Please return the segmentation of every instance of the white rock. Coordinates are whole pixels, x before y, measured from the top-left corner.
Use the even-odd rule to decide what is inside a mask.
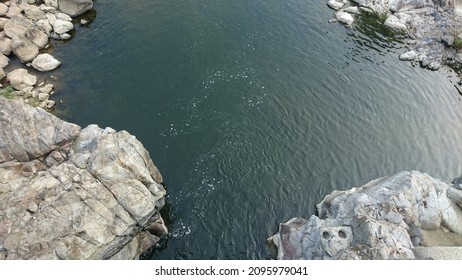
[[[43,85],[36,89],[37,93],[41,93],[52,94],[53,86],[52,84],[45,84],[47,85]]]
[[[15,70],[8,73],[7,75],[7,79],[10,83],[12,87],[18,90],[22,90],[24,88],[28,87],[33,86],[36,84],[37,80],[36,76],[29,74],[27,70],[20,68]]]
[[[36,21],[45,17],[45,13],[36,6],[34,5],[28,5],[23,8],[25,16],[30,19],[34,21]]]
[[[348,13],[340,11],[338,12],[336,12],[336,18],[338,21],[343,23],[347,25],[351,25],[353,23],[354,19],[352,15]]]
[[[18,15],[22,12],[21,8],[20,8],[16,5],[11,5],[9,8],[9,9],[6,15],[7,17],[11,18]]]
[[[52,100],[48,100],[44,101],[46,102],[46,108],[49,109],[53,108],[55,106],[56,102]]]
[[[399,20],[396,16],[392,15],[385,20],[384,25],[396,31],[405,31],[407,28],[406,24],[405,24]]]
[[[446,242],[454,242],[455,234],[462,234],[462,210],[458,206],[462,200],[462,191],[455,189],[453,185],[413,170],[412,172],[401,172],[391,176],[374,180],[361,187],[343,191],[335,191],[325,197],[317,206],[318,216],[312,216],[308,221],[301,218],[294,218],[285,223],[280,224],[279,232],[267,240],[278,247],[278,259],[415,259],[415,246],[421,246],[417,241],[424,240],[436,244],[430,246],[447,246]],[[449,231],[453,233],[444,233]]]
[[[32,67],[39,71],[45,72],[46,71],[50,71],[55,69],[62,63],[59,61],[51,55],[49,54],[39,54],[32,62]]]
[[[49,94],[43,93],[39,93],[38,96],[38,100],[40,101],[44,101],[49,99]]]
[[[44,4],[41,4],[39,8],[46,13],[51,13],[55,14],[58,13],[57,9],[51,6],[48,6]]]
[[[65,34],[61,34],[60,37],[61,40],[67,40],[71,38],[71,35],[67,33],[63,33]]]
[[[360,11],[358,11],[358,7],[354,6],[355,7],[348,7],[341,10],[344,12],[346,12],[352,14],[356,14]]]
[[[56,18],[61,20],[68,21],[72,21],[72,18],[68,15],[64,13],[57,13],[56,16]]]
[[[0,16],[5,16],[7,14],[8,10],[8,6],[4,5],[6,4],[0,3]]]
[[[10,55],[11,51],[11,39],[7,37],[0,37],[0,52],[5,55],[7,56]]]
[[[36,25],[43,30],[48,37],[50,37],[51,33],[53,29],[48,19],[41,19],[36,22]]]
[[[47,20],[48,18],[49,24],[54,25],[54,24],[56,20],[57,19],[55,14],[51,13],[47,13],[46,16]]]
[[[412,61],[416,59],[418,55],[416,52],[417,51],[412,50],[410,51],[409,51],[400,55],[399,58],[401,60],[408,61]]]
[[[331,8],[335,10],[338,10],[342,8],[345,4],[343,1],[332,0],[328,0],[327,5]]]
[[[8,20],[7,18],[0,18],[0,30],[3,30],[5,25]]]
[[[58,0],[44,0],[44,4],[47,6],[48,6],[58,9]]]
[[[9,58],[3,54],[0,54],[0,66],[1,68],[5,68],[9,63]]]
[[[72,23],[72,22],[56,19],[56,20],[53,24],[54,33],[55,32],[58,34],[63,34],[68,32],[72,30],[74,27]]]

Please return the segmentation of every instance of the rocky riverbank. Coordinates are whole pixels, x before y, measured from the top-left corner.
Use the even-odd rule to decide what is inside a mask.
[[[54,108],[56,102],[49,98],[54,92],[52,83],[43,81],[39,82],[37,77],[26,68],[32,68],[37,71],[44,72],[49,72],[60,66],[61,62],[49,53],[50,40],[66,40],[71,38],[70,32],[74,29],[73,17],[80,15],[93,8],[93,0],[11,0],[0,4],[0,79],[7,78],[3,86],[12,86],[0,91],[0,95],[9,98],[21,98],[32,105],[48,109]],[[12,55],[16,56],[24,65],[25,67],[11,69],[8,65]],[[87,24],[83,20],[80,24]]]
[[[94,124],[82,129],[77,125],[65,122],[39,108],[34,108],[25,104],[24,100],[10,100],[0,97],[0,259],[134,259],[157,242],[167,231],[159,211],[164,204],[165,191],[161,175],[141,143],[136,138],[125,131],[117,132],[110,128],[102,129]]]
[[[327,5],[336,11],[335,16],[337,21],[341,22],[349,26],[353,26],[358,13],[362,16],[374,16],[380,18],[384,27],[406,36],[409,49],[398,57],[402,60],[410,61],[423,67],[432,70],[437,70],[443,65],[449,65],[457,70],[461,68],[462,64],[462,1],[458,0],[388,0],[384,1],[380,0],[352,0],[351,2],[347,0],[328,0]]]
[[[268,239],[269,243],[277,246],[277,259],[462,259],[462,190],[461,179],[457,179],[451,184],[416,171],[399,173],[395,175],[374,180],[359,188],[355,188],[345,191],[335,191],[325,197],[321,203],[317,205],[318,216],[312,216],[307,220],[300,218],[294,218],[280,225],[278,233]]]

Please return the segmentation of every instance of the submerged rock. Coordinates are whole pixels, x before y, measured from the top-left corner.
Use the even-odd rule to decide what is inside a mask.
[[[321,203],[317,205],[318,216],[312,216],[308,221],[301,218],[295,218],[281,224],[278,233],[269,238],[270,242],[276,246],[278,250],[277,259],[415,259],[423,256],[428,257],[438,258],[439,254],[431,255],[432,249],[441,246],[462,246],[462,211],[460,207],[462,203],[462,188],[431,177],[425,174],[414,171],[412,172],[402,172],[395,175],[374,180],[359,188],[355,188],[345,191],[335,191],[325,197]],[[453,256],[460,255],[460,247],[454,250]]]
[[[156,231],[157,236],[146,228],[164,224],[158,210],[164,205],[165,190],[162,184],[162,177],[143,146],[136,138],[125,131],[117,132],[110,128],[103,129],[93,124],[83,129],[76,125],[64,122],[41,109],[29,107],[22,101],[10,100],[0,97],[0,196],[0,259],[136,259],[143,251],[154,245],[165,232]]]

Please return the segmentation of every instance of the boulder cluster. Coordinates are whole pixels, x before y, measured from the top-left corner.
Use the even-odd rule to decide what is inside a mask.
[[[22,97],[27,103],[50,109],[55,105],[55,101],[49,99],[50,95],[54,93],[52,84],[37,83],[37,77],[24,68],[10,69],[9,74],[4,70],[8,68],[9,57],[14,55],[26,66],[41,72],[51,71],[60,66],[61,62],[50,54],[48,49],[50,39],[59,40],[66,40],[71,38],[70,32],[74,29],[73,17],[80,15],[91,9],[93,5],[92,0],[12,0],[0,4],[0,80],[5,78],[14,90],[13,96]]]
[[[382,22],[384,27],[396,33],[401,34],[407,37],[406,42],[408,44],[409,50],[400,55],[400,59],[412,62],[430,70],[437,70],[443,65],[448,65],[458,67],[462,66],[462,1],[458,0],[361,0],[328,0],[327,5],[336,11],[336,21],[346,24],[348,26],[353,26],[358,13],[362,16],[373,16],[379,18]]]

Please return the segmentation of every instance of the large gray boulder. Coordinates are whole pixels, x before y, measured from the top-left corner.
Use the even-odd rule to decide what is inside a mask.
[[[166,229],[159,212],[164,203],[165,190],[162,185],[162,177],[143,146],[135,137],[124,131],[117,132],[110,128],[102,129],[94,124],[82,129],[76,125],[64,122],[41,109],[29,107],[22,101],[8,100],[0,96],[0,190],[0,259],[134,259],[158,241],[161,235],[166,234]],[[163,229],[156,231],[149,230],[152,228]]]
[[[73,17],[75,17],[80,15],[92,9],[93,7],[93,1],[91,0],[58,0],[58,8],[63,12]]]
[[[313,216],[308,219],[294,218],[280,225],[278,233],[269,238],[270,243],[274,244],[278,251],[277,258],[282,259],[396,259],[439,258],[440,254],[438,248],[442,246],[457,246],[456,249],[447,247],[449,251],[453,250],[453,254],[446,254],[454,257],[460,255],[462,241],[462,188],[459,184],[452,185],[419,172],[403,172],[387,177],[375,180],[359,188],[355,188],[345,191],[335,191],[325,197],[321,203],[317,205],[318,216]]]

